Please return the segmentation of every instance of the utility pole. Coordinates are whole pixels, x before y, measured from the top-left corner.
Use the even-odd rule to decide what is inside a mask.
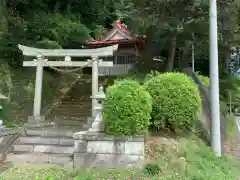
[[[219,96],[219,84],[218,53],[218,40],[217,19],[217,0],[209,0],[210,4],[209,11],[209,21],[210,26],[209,31],[210,53],[210,84],[211,90],[210,88],[211,108],[211,144],[212,148],[216,154],[217,156],[221,156],[221,143],[220,122],[220,117]]]

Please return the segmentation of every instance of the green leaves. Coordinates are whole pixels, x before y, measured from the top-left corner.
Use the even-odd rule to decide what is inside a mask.
[[[54,14],[48,13],[39,12],[34,15],[27,25],[26,33],[32,36],[38,37],[37,39],[39,45],[39,40],[41,45],[46,45],[45,49],[46,48],[47,48],[49,44],[51,48],[54,45],[56,48],[63,47],[69,47],[69,48],[74,45],[72,44],[77,44],[79,45],[83,43],[90,38],[90,30],[85,26],[78,21],[76,17],[72,16],[68,16],[57,13]],[[55,46],[54,44],[53,42],[55,42]]]
[[[151,118],[150,114],[152,110],[152,100],[150,95],[141,85],[134,81],[130,80],[122,80],[116,82],[113,86],[109,87],[107,91],[107,95],[103,110],[103,117],[105,125],[105,129],[108,134],[122,136],[120,135],[125,135],[129,136],[134,135],[141,135],[147,132],[150,124],[150,118]]]
[[[153,107],[152,116],[154,125],[159,129],[164,128],[168,128],[176,132],[180,132],[184,131],[191,130],[197,117],[201,107],[201,101],[198,89],[194,83],[187,75],[180,73],[165,73],[157,76],[153,77],[145,83],[146,88],[152,96],[153,100]]]
[[[39,0],[35,1],[29,0],[2,0],[0,8],[0,52],[1,58],[5,58],[12,65],[21,66],[23,58],[17,48],[17,44],[24,44],[44,48],[80,48],[82,44],[91,38],[91,36],[95,38],[101,37],[112,22],[116,20],[114,5],[112,0],[80,0],[82,1],[74,0],[69,1],[55,0]]]

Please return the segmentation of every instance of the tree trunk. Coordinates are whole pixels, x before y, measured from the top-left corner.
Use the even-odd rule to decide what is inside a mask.
[[[228,74],[229,73],[228,60],[229,60],[231,55],[231,51],[229,45],[227,45],[224,49],[224,56],[223,60],[224,62],[223,63],[224,73]]]
[[[168,58],[165,71],[168,72],[172,72],[173,70],[174,61],[176,49],[176,38],[175,34],[172,38],[169,50],[168,57]]]
[[[180,69],[183,70],[184,68],[188,68],[189,64],[187,63],[189,62],[187,58],[186,58],[189,51],[190,44],[191,45],[194,41],[192,37],[192,40],[185,40],[184,43],[181,54],[180,63]],[[198,0],[193,0],[192,8],[191,9],[192,13],[194,12],[196,7],[198,4]]]
[[[154,51],[155,45],[153,41],[154,35],[155,27],[152,26],[147,29],[147,34],[146,32],[147,38],[146,43],[143,54],[142,59],[143,63],[142,66],[144,66],[139,68],[142,69],[147,72],[153,68],[153,64],[156,62],[153,61]]]
[[[225,15],[220,19],[222,24],[220,31],[222,30],[223,45],[224,45],[222,61],[221,64],[223,68],[223,73],[229,74],[228,60],[230,59],[231,51],[231,44],[234,39],[234,33],[236,29],[238,26],[234,25],[238,23],[236,23],[236,19],[234,19],[234,16],[237,17],[236,14],[237,10],[235,13],[230,7],[229,9],[230,5],[228,5],[224,7]],[[230,20],[229,18],[230,16]]]
[[[182,71],[184,68],[188,68],[188,59],[186,59],[186,57],[189,51],[189,48],[190,40],[185,40],[184,45],[182,49],[180,63],[181,61],[180,68]]]

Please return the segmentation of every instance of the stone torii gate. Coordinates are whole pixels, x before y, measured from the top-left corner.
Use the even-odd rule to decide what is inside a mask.
[[[99,59],[99,57],[106,56],[113,56],[114,52],[118,49],[118,45],[110,46],[101,48],[91,49],[41,49],[29,47],[21,45],[17,45],[22,52],[26,56],[37,57],[32,61],[24,61],[22,66],[29,67],[36,67],[36,75],[35,90],[34,101],[33,116],[29,117],[29,121],[33,122],[42,121],[45,119],[41,114],[41,101],[42,89],[43,71],[43,67],[49,67],[47,66],[58,67],[83,67],[85,66],[92,67],[92,117],[95,114],[93,108],[96,106],[97,102],[95,98],[98,91],[98,66],[106,67],[110,67],[114,65],[112,61],[103,61]],[[71,57],[91,57],[93,60],[81,61],[71,61]],[[49,61],[44,57],[65,57],[65,61]]]

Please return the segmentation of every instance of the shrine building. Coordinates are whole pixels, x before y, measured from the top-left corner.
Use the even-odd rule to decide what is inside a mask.
[[[143,36],[139,36],[134,34],[127,29],[126,25],[121,23],[119,19],[115,23],[113,28],[107,33],[103,39],[93,40],[88,42],[85,46],[85,48],[96,48],[119,44],[118,45],[118,50],[114,54],[114,56],[102,57],[103,61],[112,61],[114,66],[110,67],[99,67],[99,75],[102,76],[111,76],[124,75],[129,73],[129,72],[133,67],[136,62],[140,57],[145,43],[145,37]]]

